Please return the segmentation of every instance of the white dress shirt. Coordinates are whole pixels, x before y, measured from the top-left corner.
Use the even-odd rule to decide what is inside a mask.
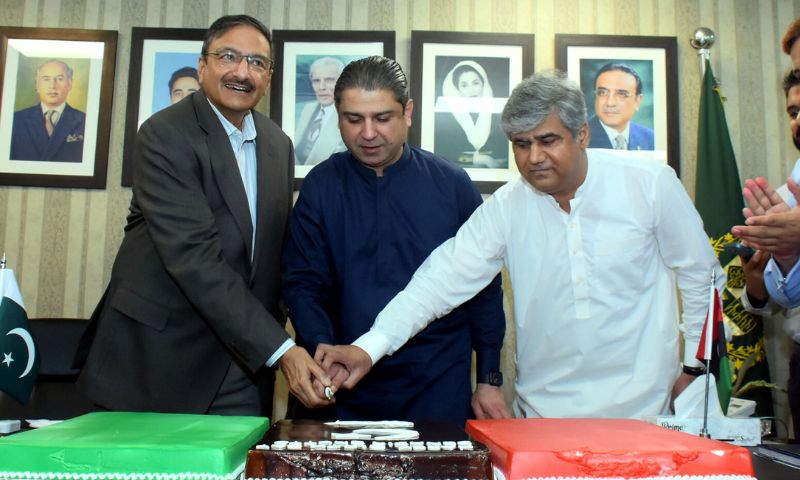
[[[571,203],[571,213],[564,212],[550,195],[539,192],[521,178],[504,185],[477,210],[456,235],[433,252],[415,274],[409,285],[380,312],[372,329],[353,343],[369,353],[374,362],[395,350],[432,320],[442,316],[481,290],[506,264],[514,291],[517,375],[515,409],[518,415],[533,417],[637,417],[667,413],[672,384],[679,374],[679,329],[684,333],[684,363],[700,365],[694,357],[707,310],[710,275],[714,268],[720,288],[726,282],[699,216],[672,168],[633,153],[599,149],[588,151],[588,173]],[[679,324],[677,289],[682,297],[682,320]]]
[[[225,118],[213,103],[209,102],[210,106],[219,119],[229,138],[237,163],[242,180],[248,203],[253,230],[252,239],[251,260],[255,250],[256,227],[257,181],[257,159],[255,142],[257,134],[252,115],[249,111],[243,119],[241,130]],[[272,367],[295,343],[290,337],[281,345],[265,363],[268,367]]]

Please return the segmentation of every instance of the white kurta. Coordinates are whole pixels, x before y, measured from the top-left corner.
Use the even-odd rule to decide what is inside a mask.
[[[622,155],[612,150],[588,150],[588,175],[571,202],[571,213],[564,212],[550,195],[540,193],[520,178],[502,187],[479,208],[453,238],[436,249],[416,273],[409,285],[378,315],[373,329],[353,343],[368,351],[374,362],[399,348],[415,332],[480,291],[506,264],[513,287],[517,346],[516,410],[518,415],[550,417],[637,417],[667,413],[671,388],[679,373],[679,320],[676,285],[681,294],[685,363],[699,365],[694,358],[707,309],[710,274],[715,268],[719,286],[725,280],[693,204],[671,168],[627,152]]]

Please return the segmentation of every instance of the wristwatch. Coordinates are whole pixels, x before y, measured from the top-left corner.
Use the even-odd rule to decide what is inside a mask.
[[[483,375],[483,376],[478,383],[485,383],[497,387],[502,386],[503,382],[503,377],[502,372],[498,371],[490,372]]]
[[[698,377],[706,373],[704,366],[694,367],[688,366],[682,363],[682,372],[692,376]]]

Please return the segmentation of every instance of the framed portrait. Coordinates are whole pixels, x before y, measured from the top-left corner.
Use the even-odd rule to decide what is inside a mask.
[[[104,189],[106,184],[117,38],[117,31],[8,27],[0,27],[0,126],[0,184],[13,185]]]
[[[668,163],[680,175],[677,76],[677,37],[595,35],[576,35],[556,34],[556,67],[566,72],[569,78],[579,83],[586,99],[590,131],[590,148],[612,148],[631,151],[650,152],[653,158]]]
[[[206,29],[160,28],[132,27],[132,34],[130,63],[121,184],[125,186],[132,186],[132,157],[134,141],[139,128],[151,115],[199,89],[197,69],[202,46],[202,42]]]
[[[353,61],[377,54],[394,59],[395,51],[395,33],[390,31],[323,31],[273,30],[273,42],[275,69],[273,75],[270,108],[271,117],[293,141],[295,149],[295,189],[299,189],[303,179],[313,166],[325,160],[332,154],[346,149],[339,132],[337,115],[333,101],[334,86],[344,66]]]
[[[534,34],[472,33],[452,32],[412,31],[412,76],[411,80],[412,96],[415,103],[411,133],[412,142],[464,168],[482,193],[490,193],[518,175],[510,144],[500,125],[502,110],[514,86],[534,72]]]

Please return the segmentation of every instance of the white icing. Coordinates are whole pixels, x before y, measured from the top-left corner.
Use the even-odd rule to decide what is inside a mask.
[[[359,428],[404,428],[408,429],[414,427],[414,423],[406,421],[342,421],[338,420],[333,422],[325,422],[325,424],[333,427],[354,429]]]
[[[413,441],[383,442],[376,439],[369,446],[362,440],[337,440],[333,442],[327,440],[315,441],[290,441],[282,440],[273,442],[272,445],[266,444],[260,444],[255,447],[256,450],[269,450],[282,451],[286,450],[297,451],[339,451],[344,450],[348,451],[361,450],[385,451],[392,448],[401,452],[407,452],[411,451],[418,452],[430,451],[432,452],[460,450],[465,451],[471,451],[475,449],[475,445],[470,441],[437,441],[433,442]]]

